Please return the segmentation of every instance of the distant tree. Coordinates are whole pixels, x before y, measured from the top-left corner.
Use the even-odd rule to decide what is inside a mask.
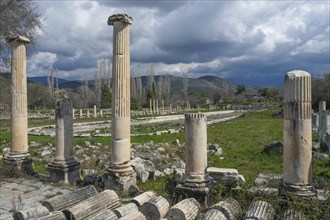
[[[131,103],[130,101],[131,105],[131,110],[137,110],[141,107],[140,106],[138,102],[135,98],[131,98]]]
[[[237,84],[235,96],[236,95],[240,94],[246,91],[246,89],[245,85],[241,84],[239,84],[238,86]]]
[[[185,102],[188,101],[188,73],[185,71],[183,74],[182,80],[183,88],[184,100]]]
[[[313,109],[317,111],[318,111],[319,106],[318,106],[320,101],[326,101],[326,105],[329,106],[330,106],[330,72],[323,74],[323,76],[319,78],[316,78],[312,80],[312,101]]]
[[[109,88],[106,86],[104,86],[102,90],[101,99],[101,100],[100,104],[101,108],[111,108],[112,95]]]
[[[280,100],[282,98],[281,94],[281,90],[278,88],[264,88],[260,90],[259,91],[260,96],[264,97],[265,100],[272,101]]]
[[[221,100],[222,96],[219,92],[215,92],[213,95],[213,103],[215,104],[219,102]]]
[[[10,55],[10,45],[4,39],[9,35],[18,34],[27,37],[31,40],[32,45],[36,44],[36,39],[38,32],[43,29],[42,19],[40,14],[37,12],[37,8],[34,2],[27,0],[1,0],[0,3],[0,66],[2,68],[8,68],[10,63],[9,61]]]
[[[146,93],[147,99],[147,105],[149,105],[149,100],[152,99],[156,98],[156,92],[154,76],[154,71],[152,66],[151,66],[148,71],[147,78],[147,89]]]

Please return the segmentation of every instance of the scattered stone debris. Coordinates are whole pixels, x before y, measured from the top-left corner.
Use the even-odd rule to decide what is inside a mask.
[[[283,153],[283,142],[281,141],[276,141],[268,145],[265,145],[264,150],[264,152],[269,153]]]

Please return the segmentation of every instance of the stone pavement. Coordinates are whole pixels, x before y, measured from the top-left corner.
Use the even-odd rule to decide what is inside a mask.
[[[18,178],[7,178],[0,180],[0,220],[11,219],[14,209],[19,210],[23,208],[28,208],[33,206],[40,202],[52,197],[72,191],[75,188],[70,188],[57,185],[53,185],[49,183],[44,183],[36,179]]]

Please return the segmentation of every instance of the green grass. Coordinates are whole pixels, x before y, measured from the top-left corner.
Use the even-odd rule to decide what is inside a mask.
[[[246,113],[243,117],[233,120],[208,126],[208,143],[217,143],[223,150],[223,154],[224,160],[218,161],[212,155],[209,159],[209,165],[225,168],[236,168],[242,175],[254,178],[259,172],[282,173],[282,156],[278,154],[267,154],[263,152],[264,146],[274,141],[281,140],[283,139],[283,120],[279,119],[274,119],[271,117],[272,111],[265,112],[254,112]]]
[[[208,143],[218,143],[223,150],[223,160],[213,154],[209,154],[208,159],[208,166],[213,166],[225,168],[235,168],[246,178],[249,185],[259,173],[282,173],[282,166],[283,160],[281,154],[267,154],[263,152],[264,146],[274,141],[283,140],[283,119],[275,119],[271,117],[272,113],[276,110],[262,112],[252,112],[246,113],[243,117],[233,120],[219,123],[208,126]],[[174,134],[131,136],[131,143],[145,143],[151,141],[155,143],[169,143],[177,139],[182,143],[185,141],[184,132]],[[313,158],[313,175],[320,175],[330,184],[329,160],[317,159]],[[85,146],[85,141],[89,141],[92,144],[100,143],[108,148],[110,152],[111,148],[111,137],[91,137],[87,138],[74,138],[74,145]],[[9,122],[2,123],[3,119],[1,122],[0,143],[10,143],[10,138],[9,126]],[[50,142],[55,147],[55,137],[41,136],[29,136],[29,142],[33,141],[39,143],[43,146]],[[53,120],[43,120],[29,119],[29,126],[55,123]],[[86,118],[84,119],[78,119],[79,122],[96,120],[93,118]],[[138,126],[137,130],[143,131],[144,126]],[[150,125],[145,125],[146,130],[152,129]],[[108,118],[96,118],[102,120],[110,118]],[[2,147],[0,147],[0,152],[2,151]]]

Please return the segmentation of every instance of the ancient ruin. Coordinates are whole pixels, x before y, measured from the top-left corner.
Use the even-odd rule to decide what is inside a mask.
[[[312,185],[311,163],[312,157],[312,123],[311,118],[312,114],[311,103],[311,78],[310,74],[304,71],[296,70],[287,73],[285,77],[284,98],[284,132],[283,173],[283,184],[280,190],[291,192],[300,195],[315,195]]]
[[[49,173],[49,181],[54,182],[64,181],[64,183],[68,183],[72,184],[79,180],[80,180],[80,163],[76,161],[73,155],[73,125],[72,104],[70,98],[64,95],[56,103],[56,110],[55,114],[56,126],[56,157],[52,163],[48,164],[47,169]]]
[[[5,155],[4,162],[9,165],[14,166],[25,173],[32,174],[34,173],[32,162],[32,160],[28,151],[28,134],[27,132],[28,128],[27,105],[27,88],[26,65],[26,46],[31,41],[27,38],[19,35],[14,35],[6,37],[6,41],[11,44],[12,51],[11,54],[12,58],[11,59],[12,88],[11,91],[11,148],[9,154]]]
[[[108,179],[105,184],[107,188],[127,190],[131,185],[136,186],[136,175],[129,161],[130,161],[130,60],[129,27],[133,21],[131,17],[125,14],[117,14],[109,17],[108,24],[113,26],[113,57],[112,86],[113,90],[112,95],[112,115],[111,126],[112,144],[111,161],[108,170]]]
[[[186,138],[185,147],[186,153],[185,164],[186,162],[185,171],[185,175],[183,181],[184,182],[176,187],[191,196],[200,199],[207,195],[211,184],[211,180],[206,170],[207,168],[207,122],[206,115],[201,113],[191,113],[189,114],[185,114],[185,140]]]

